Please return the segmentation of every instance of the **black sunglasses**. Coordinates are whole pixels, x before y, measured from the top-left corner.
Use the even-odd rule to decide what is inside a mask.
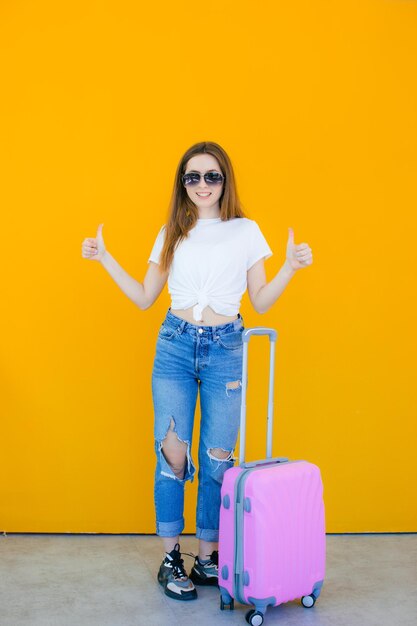
[[[182,176],[182,181],[184,186],[191,186],[195,185],[199,183],[201,178],[201,174],[197,172],[190,172]],[[224,176],[218,172],[212,171],[213,172],[208,172],[204,174],[204,179],[207,184],[220,184],[224,181]]]

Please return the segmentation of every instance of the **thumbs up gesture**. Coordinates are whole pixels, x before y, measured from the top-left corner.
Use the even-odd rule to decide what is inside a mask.
[[[312,264],[313,260],[312,252],[310,246],[306,243],[295,245],[294,240],[294,231],[290,226],[287,245],[286,256],[286,261],[294,271],[308,266]]]
[[[97,231],[96,238],[87,238],[83,240],[82,247],[82,257],[93,260],[101,261],[106,251],[106,250],[102,233],[103,224],[99,224]]]

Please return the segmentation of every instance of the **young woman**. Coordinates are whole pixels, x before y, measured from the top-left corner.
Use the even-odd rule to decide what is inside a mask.
[[[158,233],[148,261],[149,267],[142,284],[125,272],[105,248],[101,223],[96,238],[86,238],[82,245],[82,257],[100,262],[128,297],[144,311],[153,305],[167,282],[172,301],[159,330],[152,375],[156,464],[154,490],[157,534],[162,538],[165,552],[157,577],[168,596],[180,600],[190,600],[198,597],[194,584],[218,584],[218,536],[221,486],[224,472],[234,464],[233,454],[239,427],[244,322],[239,310],[242,297],[247,288],[251,303],[257,313],[264,313],[275,303],[296,271],[312,264],[312,250],[307,243],[296,245],[290,228],[284,263],[272,280],[267,284],[263,261],[273,254],[257,223],[243,214],[238,197],[232,165],[225,151],[216,142],[201,142],[190,147],[182,157],[176,171],[173,194],[167,220]],[[199,462],[196,522],[199,551],[189,578],[181,557],[179,537],[184,527],[183,511],[185,482],[194,478],[195,466],[190,454],[195,410],[198,390],[200,394],[201,419],[198,458]]]

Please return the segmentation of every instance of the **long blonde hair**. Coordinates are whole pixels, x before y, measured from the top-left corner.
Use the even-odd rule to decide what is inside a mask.
[[[173,260],[176,247],[187,236],[189,231],[195,226],[198,218],[198,208],[190,199],[183,185],[182,180],[188,161],[195,155],[205,153],[209,154],[216,158],[225,177],[222,194],[219,201],[221,220],[225,221],[236,217],[240,218],[245,217],[238,196],[232,164],[227,154],[221,146],[214,142],[201,142],[195,144],[188,149],[181,158],[176,171],[173,191],[168,211],[165,233],[165,239],[160,258],[160,269],[167,272]]]

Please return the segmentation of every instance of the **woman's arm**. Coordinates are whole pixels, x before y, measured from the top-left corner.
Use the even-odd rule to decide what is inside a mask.
[[[290,228],[285,262],[274,278],[267,284],[264,265],[264,259],[261,259],[252,266],[247,273],[247,280],[249,297],[254,308],[258,313],[265,313],[276,301],[280,296],[297,270],[312,264],[312,252],[310,246],[306,243],[295,245],[293,230]]]
[[[156,300],[160,294],[167,280],[169,272],[161,272],[157,263],[151,262],[145,277],[143,284],[131,277],[119,264],[106,249],[102,232],[104,224],[99,224],[95,238],[86,237],[82,243],[82,257],[88,259],[98,262],[101,262],[103,266],[122,290],[140,309],[144,310],[150,307]]]
[[[143,284],[139,282],[128,274],[112,256],[106,249],[101,262],[103,266],[126,295],[142,310],[148,309],[156,300],[162,291],[168,277],[168,273],[161,273],[158,264],[150,262]]]
[[[264,259],[261,259],[251,267],[247,273],[248,294],[251,302],[256,312],[261,314],[266,312],[276,301],[280,296],[295,273],[295,271],[288,265],[286,261],[274,278],[267,284],[264,263]]]

